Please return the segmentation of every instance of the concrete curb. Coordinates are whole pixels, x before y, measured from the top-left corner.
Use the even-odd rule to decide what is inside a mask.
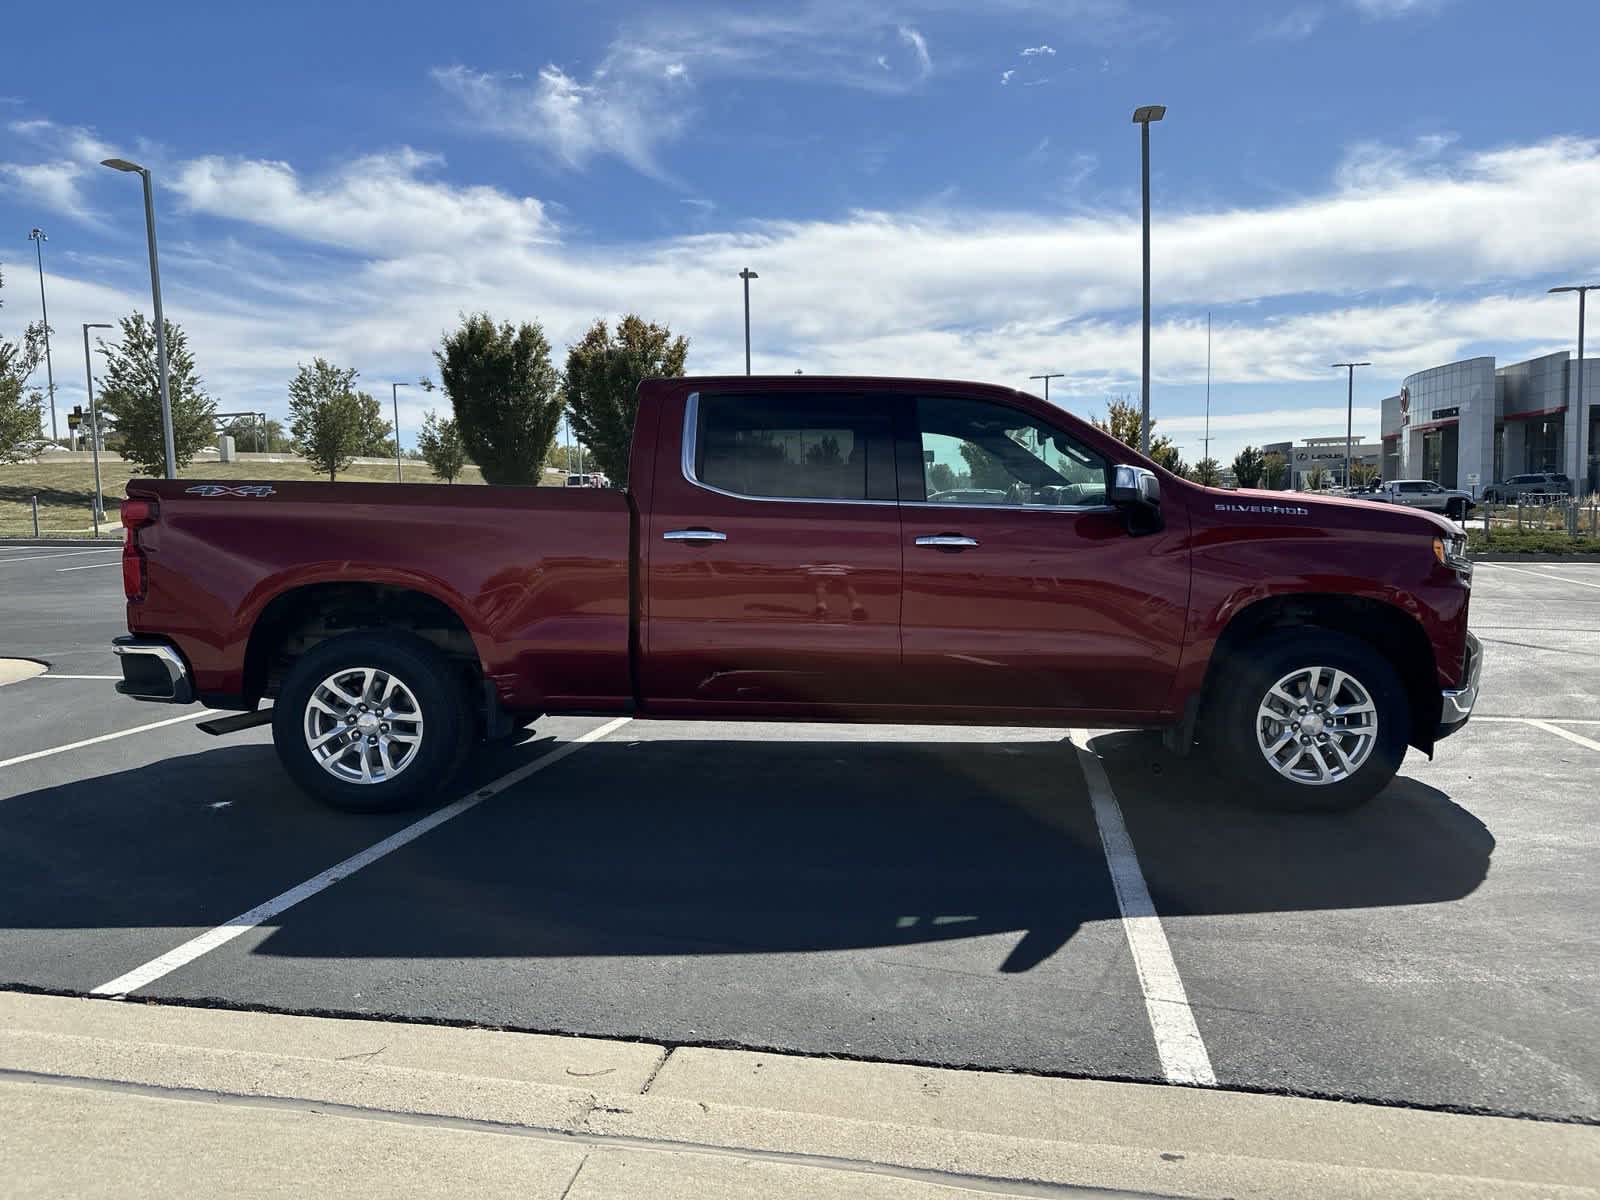
[[[60,1123],[61,1096],[90,1094],[112,1129],[120,1112],[160,1106],[165,1129],[226,1116],[252,1146],[300,1136],[288,1114],[323,1113],[306,1137],[363,1144],[375,1122],[406,1125],[420,1171],[436,1160],[414,1150],[444,1129],[477,1139],[472,1164],[531,1154],[526,1139],[545,1139],[570,1172],[569,1200],[603,1196],[957,1196],[967,1192],[1062,1195],[1077,1189],[1198,1197],[1600,1196],[1600,1128],[1195,1089],[1023,1076],[574,1038],[0,993],[0,1149],[37,1173],[57,1165],[51,1154],[103,1161],[81,1147],[96,1131],[82,1120]],[[387,1160],[382,1184],[398,1195],[414,1191],[402,1160]],[[228,1189],[214,1154],[206,1186]]]
[[[58,537],[24,538],[6,537],[0,538],[0,547],[80,547],[86,545],[92,546],[96,541],[102,543],[109,549],[117,549],[121,543],[121,537],[108,535],[97,539],[86,533],[77,537]]]

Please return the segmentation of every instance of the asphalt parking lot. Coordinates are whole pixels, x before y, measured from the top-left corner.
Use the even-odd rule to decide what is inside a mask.
[[[289,786],[263,728],[217,740],[195,730],[198,710],[136,705],[111,693],[109,639],[123,630],[115,551],[0,547],[0,655],[46,660],[49,673],[0,690],[0,986],[376,1016],[1117,1079],[1180,1080],[1199,1063],[1220,1086],[1589,1121],[1600,1120],[1600,660],[1600,565],[1480,565],[1471,620],[1487,651],[1479,714],[1430,761],[1413,751],[1393,785],[1366,810],[1332,817],[1287,817],[1252,810],[1197,761],[1170,759],[1143,733],[547,719],[481,756],[438,811],[363,818],[324,811]],[[1127,872],[1133,857],[1157,919],[1140,917]]]

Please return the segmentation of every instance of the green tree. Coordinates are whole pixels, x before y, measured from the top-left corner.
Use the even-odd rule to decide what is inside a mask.
[[[137,311],[120,321],[121,341],[113,345],[98,341],[106,362],[98,403],[101,413],[121,436],[120,454],[144,472],[155,477],[164,474],[165,461],[155,329],[153,324]],[[197,451],[215,438],[215,402],[205,393],[183,330],[169,321],[164,322],[175,464],[179,469],[189,465]]]
[[[1216,486],[1220,479],[1220,466],[1216,459],[1208,456],[1198,461],[1193,468],[1192,477],[1194,481],[1205,486]]]
[[[425,417],[417,439],[418,450],[435,476],[451,483],[459,476],[465,464],[466,454],[457,423],[452,417],[439,421],[435,411],[430,410]]]
[[[1263,455],[1261,481],[1264,487],[1271,490],[1277,490],[1282,488],[1288,469],[1287,461],[1282,454],[1275,452]]]
[[[368,393],[359,390],[355,395],[361,414],[358,447],[354,453],[358,456],[374,456],[390,458],[395,456],[396,450],[392,424],[384,419],[380,402]]]
[[[1362,462],[1352,462],[1350,473],[1351,486],[1364,488],[1374,482],[1379,476],[1380,472],[1378,468],[1370,464]]]
[[[236,449],[241,452],[268,453],[287,449],[288,439],[281,422],[270,418],[264,422],[254,417],[238,417],[229,421],[219,432],[235,439]]]
[[[486,313],[465,317],[460,327],[445,336],[435,356],[445,393],[450,397],[463,445],[489,484],[537,484],[562,411],[559,377],[550,360],[550,345],[538,323],[496,325]]]
[[[951,490],[957,487],[957,477],[953,469],[948,464],[936,463],[929,466],[927,470],[927,485],[930,492],[938,492]]]
[[[1232,465],[1237,485],[1241,488],[1256,488],[1260,482],[1265,469],[1264,456],[1261,451],[1252,445],[1247,445],[1235,456]]]
[[[967,465],[971,488],[1008,490],[1014,482],[1013,476],[996,457],[976,444],[963,441],[960,446],[960,452]]]
[[[1303,479],[1306,488],[1313,491],[1321,491],[1327,486],[1328,480],[1327,471],[1319,464],[1304,474]]]
[[[41,431],[43,399],[38,389],[29,387],[28,382],[43,354],[43,329],[36,324],[27,326],[20,345],[0,338],[0,463],[17,462],[35,456],[46,442]]]
[[[339,368],[318,356],[310,366],[300,365],[289,385],[289,408],[295,448],[315,470],[328,473],[330,481],[336,481],[338,471],[345,469],[359,450],[366,432],[364,407],[353,385],[358,372],[352,368]]]
[[[1108,397],[1106,415],[1102,418],[1093,416],[1090,422],[1130,448],[1138,451],[1141,439],[1142,416],[1140,406],[1124,395]],[[1156,434],[1156,420],[1152,418],[1150,424],[1150,458],[1164,468],[1176,474],[1185,474],[1185,468],[1180,451],[1166,436]]]
[[[689,341],[681,336],[674,338],[667,326],[647,322],[633,313],[620,319],[613,336],[603,319],[596,320],[581,340],[568,350],[563,394],[574,433],[591,451],[595,464],[619,487],[626,484],[629,453],[636,414],[638,384],[645,378],[683,376]]]

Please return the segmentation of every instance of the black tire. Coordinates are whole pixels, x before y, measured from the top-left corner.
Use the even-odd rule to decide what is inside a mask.
[[[459,672],[435,646],[410,634],[356,632],[335,637],[316,646],[292,667],[274,701],[273,737],[278,756],[288,774],[303,791],[333,807],[346,811],[375,813],[403,809],[439,798],[470,750],[476,726]],[[420,716],[419,741],[390,778],[368,783],[338,777],[320,763],[308,744],[306,724],[313,693],[338,672],[370,668],[400,682],[414,700],[414,709]],[[345,745],[339,769],[354,772],[364,760],[370,769],[378,749],[367,750],[347,739],[335,739],[334,750]],[[396,712],[394,745],[385,742],[384,754],[404,754],[398,732],[409,718]],[[320,707],[318,720],[335,729],[337,722]]]
[[[1466,501],[1454,499],[1447,503],[1446,515],[1451,519],[1459,522],[1464,519],[1467,509]]]
[[[1406,690],[1390,664],[1369,644],[1345,634],[1311,627],[1272,633],[1238,648],[1221,668],[1206,721],[1208,737],[1221,766],[1238,785],[1237,794],[1248,803],[1285,811],[1336,811],[1356,807],[1372,799],[1390,782],[1400,765],[1408,745],[1411,717]],[[1329,667],[1350,677],[1375,706],[1376,730],[1368,750],[1353,772],[1329,782],[1296,781],[1272,767],[1258,738],[1259,710],[1273,686],[1296,672]],[[1316,755],[1331,776],[1340,772],[1331,747],[1325,750],[1312,743],[1302,755]],[[1361,739],[1327,734],[1354,751]],[[1309,757],[1301,758],[1301,770],[1308,774],[1318,769]],[[1296,750],[1291,742],[1281,754],[1286,758]],[[1279,736],[1292,730],[1287,723],[1278,728]],[[1296,709],[1288,720],[1303,720]]]

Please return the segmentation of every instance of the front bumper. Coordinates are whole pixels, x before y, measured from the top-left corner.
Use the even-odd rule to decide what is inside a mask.
[[[1467,722],[1477,699],[1483,659],[1480,640],[1468,631],[1463,685],[1458,688],[1441,690],[1442,703],[1441,718],[1435,734],[1436,740],[1446,737],[1460,729]]]
[[[156,639],[131,636],[123,636],[113,639],[113,651],[119,658],[124,679],[115,684],[115,691],[139,700],[185,704],[193,702],[195,695],[189,670],[182,656],[172,645]]]

